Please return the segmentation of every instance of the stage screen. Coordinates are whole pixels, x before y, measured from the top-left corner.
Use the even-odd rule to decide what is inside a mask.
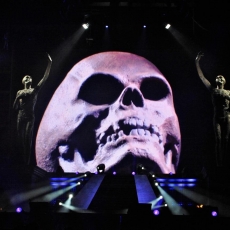
[[[97,165],[104,164],[106,172],[129,173],[135,172],[140,164],[148,171],[159,173],[175,173],[179,161],[181,145],[181,140],[179,122],[174,106],[172,89],[168,81],[156,66],[144,57],[128,52],[108,51],[91,55],[76,63],[67,74],[53,95],[45,111],[39,127],[36,139],[36,157],[37,165],[48,172],[56,171],[59,165],[65,172],[97,172]]]

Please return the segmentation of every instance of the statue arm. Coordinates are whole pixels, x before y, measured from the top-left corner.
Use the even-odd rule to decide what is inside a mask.
[[[47,79],[49,75],[51,67],[52,61],[52,60],[49,54],[47,52],[48,60],[48,64],[43,77],[40,81],[37,86],[38,86],[40,89],[42,85],[43,87],[43,85]]]
[[[227,92],[229,93],[224,97],[229,100],[230,100],[230,91],[228,90]]]
[[[19,99],[20,99],[19,95],[20,95],[18,91],[17,94],[13,104],[13,108],[14,110],[18,110],[19,106]]]
[[[199,76],[202,81],[208,90],[212,90],[212,88],[213,88],[211,84],[205,77],[200,67],[200,63],[199,62],[202,56],[204,56],[203,53],[199,52],[195,60],[196,68]]]

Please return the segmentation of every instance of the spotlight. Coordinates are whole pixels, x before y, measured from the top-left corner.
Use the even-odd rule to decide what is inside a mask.
[[[146,25],[143,25],[143,28],[146,28]]]
[[[137,167],[137,173],[140,174],[144,174],[146,172],[146,168],[141,164],[138,164]]]
[[[105,28],[108,28],[110,26],[106,25]]]
[[[116,175],[116,171],[115,172],[114,170],[113,175]]]
[[[69,198],[73,198],[73,194],[69,194]]]
[[[98,174],[103,174],[105,171],[105,164],[100,164],[97,166],[97,170]]]
[[[132,175],[135,175],[135,172],[132,172]]]
[[[21,207],[17,207],[16,210],[17,213],[21,213],[22,212],[22,208]]]
[[[91,175],[92,174],[88,171],[86,172],[85,172],[84,176],[87,177]]]
[[[62,206],[64,204],[61,202],[59,202],[59,205]]]
[[[170,24],[166,24],[165,28],[168,29],[172,26]]]
[[[83,23],[82,26],[85,30],[89,28],[89,23]]]
[[[155,178],[155,176],[154,172],[150,171],[148,174],[150,178]]]
[[[158,209],[155,209],[153,212],[154,215],[157,216],[161,213],[160,212]]]
[[[214,218],[215,217],[219,215],[218,214],[216,211],[212,211],[211,214]]]

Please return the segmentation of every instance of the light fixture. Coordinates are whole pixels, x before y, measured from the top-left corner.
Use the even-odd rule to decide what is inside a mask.
[[[17,213],[21,213],[22,212],[22,208],[21,207],[17,207],[16,210]]]
[[[105,164],[101,163],[103,164],[99,164],[97,167],[97,170],[98,174],[103,174],[105,171]]]
[[[165,28],[168,29],[172,26],[170,24],[166,24]]]
[[[151,171],[148,173],[148,174],[150,178],[155,178],[155,173]]]
[[[92,173],[88,171],[84,173],[84,177],[89,177],[91,174]],[[79,181],[78,183],[80,183]]]
[[[137,166],[137,173],[140,174],[145,174],[146,172],[146,168],[143,166],[145,165],[139,164]]]
[[[219,216],[218,215],[217,211],[212,211],[211,214],[213,217]]]
[[[156,216],[157,216],[161,213],[160,212],[158,209],[154,209],[156,210],[153,210],[153,214]]]
[[[73,194],[69,194],[69,198],[73,198]]]
[[[82,26],[85,30],[89,28],[89,23],[83,23]]]

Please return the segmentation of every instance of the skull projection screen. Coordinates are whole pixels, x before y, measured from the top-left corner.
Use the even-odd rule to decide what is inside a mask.
[[[98,164],[104,164],[106,172],[130,173],[136,170],[138,164],[143,164],[148,171],[166,174],[175,173],[179,162],[181,147],[181,136],[178,118],[174,106],[172,90],[169,83],[157,67],[151,62],[145,58],[131,53],[114,51],[97,53],[85,58],[74,65],[54,93],[48,105],[42,118],[37,132],[35,149],[37,166],[49,172],[55,172],[59,166],[65,172],[89,172],[96,173]]]

